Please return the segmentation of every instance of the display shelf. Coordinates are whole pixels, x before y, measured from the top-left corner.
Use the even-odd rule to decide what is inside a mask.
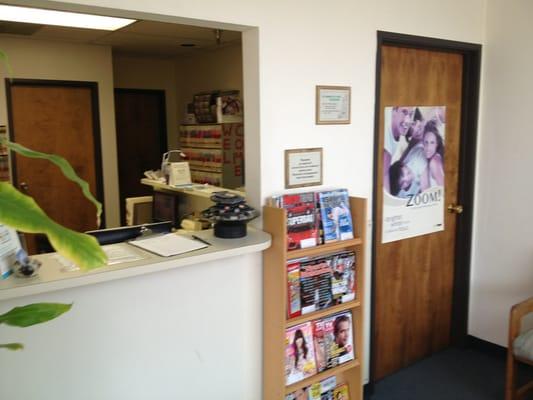
[[[334,368],[327,370],[321,372],[308,378],[285,387],[285,393],[289,394],[299,389],[309,386],[326,378],[333,375],[337,375],[355,368],[360,367],[360,363],[358,359],[356,359],[342,364]]]
[[[316,311],[300,316],[288,319],[286,325],[288,327],[294,326],[302,323],[322,318],[326,316],[354,309],[360,307],[360,301],[354,300],[356,301],[352,301],[336,305],[320,310]]]
[[[190,168],[192,181],[196,183],[206,183],[217,186],[233,189],[244,186],[244,127],[242,123],[212,123],[207,124],[181,125],[179,131],[179,142],[180,150],[186,155]]]
[[[336,376],[337,383],[347,383],[351,400],[362,400],[362,375],[360,362],[363,358],[363,331],[362,316],[364,292],[364,271],[366,227],[366,199],[350,197],[350,203],[355,239],[335,242],[304,249],[287,251],[287,217],[285,209],[267,206],[263,207],[263,229],[272,235],[272,246],[264,252],[263,287],[264,342],[263,347],[263,400],[284,400],[287,394],[331,376]],[[287,318],[287,261],[296,258],[326,255],[343,250],[353,250],[356,254],[356,296],[354,300],[293,318]],[[300,381],[286,386],[285,367],[286,329],[301,323],[330,316],[348,309],[352,314],[352,328],[355,352],[355,359],[331,369],[319,373]]]
[[[362,244],[362,240],[359,238],[352,239],[323,244],[303,249],[291,250],[287,250],[287,258],[289,259],[305,257],[309,257],[317,255],[321,255],[339,251],[351,247]]]

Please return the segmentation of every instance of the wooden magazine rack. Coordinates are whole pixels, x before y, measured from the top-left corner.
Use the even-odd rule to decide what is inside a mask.
[[[363,314],[364,253],[366,229],[366,199],[350,197],[350,204],[355,238],[292,251],[287,251],[287,218],[286,209],[266,206],[263,209],[263,229],[272,235],[272,246],[263,253],[263,322],[264,326],[263,351],[263,400],[284,400],[286,395],[335,375],[338,384],[347,383],[351,400],[363,400],[362,385],[363,335]],[[290,319],[287,316],[287,260],[303,257],[324,255],[343,250],[353,250],[356,254],[356,296],[354,300]],[[329,316],[344,311],[352,311],[352,328],[355,351],[355,359],[319,373],[293,384],[286,386],[285,368],[286,328],[309,321]]]

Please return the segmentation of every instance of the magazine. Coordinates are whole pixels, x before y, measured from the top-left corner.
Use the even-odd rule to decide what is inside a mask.
[[[354,235],[349,202],[348,193],[346,189],[338,189],[338,190],[319,192],[318,195],[320,208],[321,220],[324,233],[324,242],[327,243],[342,240],[353,239]]]
[[[287,308],[287,312],[288,318],[292,318],[301,315],[301,302],[300,279],[300,260],[289,260],[287,263]]]
[[[285,369],[286,385],[289,385],[316,374],[316,369],[314,347],[312,333],[312,326],[311,322],[307,322],[286,329]]]
[[[312,384],[308,389],[308,400],[334,400],[333,396],[336,385],[336,376],[331,376],[319,382]]]
[[[324,340],[323,341],[324,348],[323,348],[327,369],[335,367],[346,362],[354,359],[353,335],[352,328],[352,316],[351,312],[345,312],[338,314],[322,319],[323,323]]]
[[[290,194],[283,195],[281,199],[282,207],[286,209],[287,213],[287,248],[291,250],[316,246],[318,241],[317,212],[313,192],[306,192],[308,193]]]
[[[356,267],[355,263],[356,257],[354,251],[347,251],[345,252],[339,253],[332,256],[332,276],[331,285],[333,301],[334,304],[339,304],[354,300],[355,299],[356,283]]]
[[[334,400],[333,396],[336,385],[336,376],[331,376],[319,382],[317,382],[308,387],[305,387],[289,394],[285,398],[285,400]]]
[[[343,384],[336,386],[333,392],[333,400],[349,400],[349,396],[348,385],[346,384]]]
[[[331,278],[332,277],[331,258],[320,257],[300,262],[300,282],[301,304],[301,315],[305,314],[328,307],[332,305]]]

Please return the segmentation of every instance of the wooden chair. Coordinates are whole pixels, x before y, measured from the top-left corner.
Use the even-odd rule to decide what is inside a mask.
[[[525,332],[521,332],[522,318],[528,314],[533,312],[533,297],[513,306],[510,313],[509,335],[509,339],[507,357],[506,400],[517,400],[522,398],[529,390],[533,389],[533,380],[521,387],[517,387],[516,380],[516,371],[518,366],[517,362],[521,362],[533,366],[533,357],[524,357],[516,354],[515,342],[519,337],[523,338],[533,333],[533,329]],[[533,355],[533,350],[529,349],[529,355]],[[529,344],[533,345],[530,339]]]

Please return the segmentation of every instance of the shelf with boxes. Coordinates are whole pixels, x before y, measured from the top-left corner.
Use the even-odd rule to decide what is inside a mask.
[[[361,365],[363,345],[363,327],[362,312],[365,232],[366,220],[366,199],[349,197],[350,213],[353,229],[353,238],[291,250],[288,229],[289,218],[297,218],[301,223],[309,220],[300,216],[288,218],[291,211],[281,207],[265,206],[263,210],[263,229],[272,235],[272,246],[264,252],[264,268],[263,272],[264,290],[264,336],[263,399],[268,400],[281,400],[297,398],[297,393],[305,390],[310,398],[320,398],[320,390],[327,390],[331,394],[346,390],[351,400],[362,400],[362,376]],[[353,289],[339,291],[343,278],[331,272],[339,265],[348,268],[353,267],[345,277],[352,273]],[[296,285],[300,285],[298,295],[294,295],[294,275],[291,279],[291,265],[298,263]],[[332,342],[342,335],[343,329],[348,341],[342,348]],[[331,269],[321,278],[310,281],[307,277],[323,273],[320,263]],[[314,283],[315,299],[304,298],[313,292]],[[330,354],[331,348],[336,348],[337,354]],[[300,356],[296,355],[298,348],[302,349]],[[303,358],[312,359],[307,364]],[[309,215],[307,210],[301,215]],[[297,207],[303,208],[300,202]]]
[[[244,132],[242,123],[221,123],[219,124],[204,124],[184,125],[180,126],[179,136],[180,148],[185,155],[190,167],[192,181],[196,183],[207,183],[211,185],[233,189],[242,187],[244,183]]]

